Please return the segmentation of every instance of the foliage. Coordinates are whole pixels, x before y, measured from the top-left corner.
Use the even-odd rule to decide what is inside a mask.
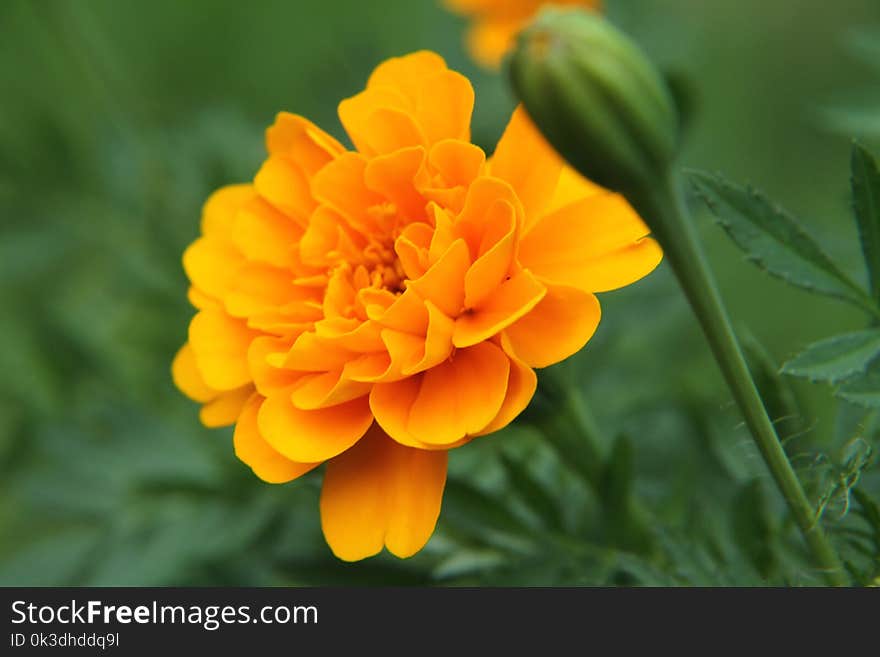
[[[200,203],[218,185],[249,178],[260,161],[262,132],[277,109],[292,109],[331,126],[334,100],[354,92],[379,58],[428,46],[439,50],[478,84],[476,138],[492,144],[511,109],[496,80],[469,67],[460,48],[461,22],[428,3],[394,2],[380,12],[373,3],[266,3],[261,12],[241,11],[239,2],[154,3],[149,11],[98,0],[90,3],[0,2],[0,74],[5,100],[0,106],[0,560],[0,584],[113,585],[740,585],[821,583],[747,435],[672,278],[664,268],[630,290],[602,295],[603,323],[588,347],[569,362],[541,373],[539,396],[516,426],[453,453],[439,530],[423,552],[406,561],[383,556],[353,566],[335,560],[321,538],[317,504],[319,471],[283,487],[263,484],[234,458],[229,431],[200,429],[195,407],[172,388],[168,367],[190,316],[179,254],[196,235]],[[860,583],[880,577],[880,482],[876,467],[877,427],[870,407],[880,406],[880,374],[869,363],[875,325],[828,311],[830,301],[777,288],[721,255],[712,262],[740,319],[755,334],[748,353],[763,397],[830,531]],[[805,264],[797,248],[784,251],[786,265],[870,309],[877,297],[854,279],[838,242],[809,238],[824,256]],[[693,89],[711,88],[718,61],[768,77],[763,51],[734,43],[736,58],[718,49],[694,60]],[[833,386],[834,396],[779,370],[779,361],[805,345],[837,335],[861,335],[841,351],[787,364]],[[826,180],[788,190],[787,202],[826,194],[815,232],[839,234],[833,185]],[[699,133],[699,115],[689,139],[698,166],[734,167],[740,154]],[[645,25],[658,25],[654,40],[677,44],[687,25],[668,18],[669,3],[645,3]],[[764,117],[766,133],[777,131],[778,117],[763,114],[766,99],[756,94],[731,105],[717,120],[741,126],[744,116]],[[855,175],[866,236],[876,225],[867,159]],[[793,160],[786,169],[806,178],[835,151],[818,149],[812,162]],[[688,3],[680,13],[711,29],[718,10]],[[755,232],[761,217],[777,217],[765,204],[756,219],[751,202],[728,191]],[[812,54],[816,42],[791,36],[772,52]],[[734,10],[741,25],[751,26],[767,3],[750,2]],[[757,240],[764,261],[773,256],[771,230]],[[837,406],[836,434],[825,420]],[[801,142],[772,144],[780,152]]]
[[[859,434],[867,432],[874,422],[871,410],[880,407],[880,332],[876,327],[880,313],[877,295],[880,285],[877,258],[877,236],[880,232],[880,179],[874,159],[864,147],[854,142],[851,159],[851,186],[852,202],[870,293],[856,283],[818,245],[794,217],[773,205],[761,193],[729,183],[719,175],[691,171],[690,182],[715,218],[751,262],[788,283],[816,294],[824,294],[854,303],[866,313],[869,327],[860,331],[844,333],[816,341],[781,366],[781,374],[835,384],[834,394],[846,402],[864,407]],[[828,460],[821,453],[815,457],[813,470],[808,475],[817,479],[817,522],[825,515],[831,505],[838,505],[840,519],[849,514],[852,494],[857,490],[860,503],[858,515],[871,527],[867,534],[848,527],[838,530],[848,536],[848,543],[871,560],[866,572],[849,562],[848,567],[860,582],[867,583],[873,576],[880,554],[855,539],[871,539],[877,528],[872,512],[874,502],[868,493],[858,487],[864,473],[874,464],[875,448],[860,435],[848,436],[837,460]],[[841,404],[840,415],[852,413],[848,406]]]

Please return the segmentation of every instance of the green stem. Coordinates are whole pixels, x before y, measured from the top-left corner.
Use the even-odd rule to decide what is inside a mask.
[[[629,199],[648,222],[700,323],[729,387],[762,456],[813,554],[815,561],[832,585],[845,586],[849,584],[848,578],[815,513],[778,438],[752,378],[684,204],[676,180],[672,177],[650,195],[628,194]]]

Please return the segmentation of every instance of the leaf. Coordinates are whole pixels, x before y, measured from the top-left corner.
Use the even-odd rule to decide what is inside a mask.
[[[757,191],[732,184],[720,176],[694,170],[689,177],[693,187],[734,242],[745,252],[748,259],[767,272],[791,284],[806,290],[848,301],[878,317],[880,312],[866,293],[843,272],[835,264],[796,220]]]
[[[837,396],[847,401],[867,408],[880,409],[880,367],[872,364],[865,372],[857,374],[843,382],[836,392]]]
[[[512,457],[502,453],[500,458],[513,489],[517,491],[518,497],[524,501],[546,527],[559,530],[563,529],[564,524],[559,507],[551,491],[539,480],[521,463]]]
[[[844,444],[855,438],[863,438],[873,435],[877,421],[877,413],[869,409],[842,400],[838,407],[838,411],[835,418],[833,437],[833,444]]]
[[[632,552],[645,553],[652,551],[653,538],[645,511],[635,501],[633,493],[635,476],[633,443],[627,435],[621,435],[615,442],[604,468],[598,489],[598,493],[602,502],[602,509],[605,519],[605,529],[612,544]]]
[[[733,502],[732,529],[737,544],[763,578],[770,578],[776,569],[776,561],[774,549],[776,530],[761,480],[753,480],[741,488],[737,493]]]
[[[831,337],[814,343],[783,365],[782,372],[789,375],[807,378],[813,381],[824,381],[835,382],[840,381],[865,370],[868,364],[880,351],[880,329],[871,329]]]
[[[449,478],[444,493],[444,510],[443,521],[459,530],[477,537],[485,535],[488,530],[520,539],[531,539],[534,533],[532,529],[511,512],[506,504],[474,486],[462,480]]]
[[[801,433],[804,429],[803,415],[796,396],[790,384],[790,380],[780,375],[780,367],[754,335],[747,331],[742,331],[741,343],[756,385],[768,414],[772,421],[783,444],[789,437]]]
[[[852,492],[855,499],[859,505],[859,512],[873,529],[879,548],[880,546],[880,505],[872,499],[869,495],[859,488],[855,488]]]
[[[875,300],[880,299],[880,175],[875,160],[867,150],[859,144],[854,142],[851,157],[851,182],[854,210],[859,232],[860,240],[868,272],[871,292]]]

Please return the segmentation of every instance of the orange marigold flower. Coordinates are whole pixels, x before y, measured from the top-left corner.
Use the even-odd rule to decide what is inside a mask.
[[[472,18],[474,23],[467,32],[466,43],[471,56],[479,63],[488,68],[497,68],[505,54],[512,48],[516,35],[534,16],[542,6],[560,6],[579,7],[597,10],[601,8],[601,0],[444,0],[445,4],[453,11]]]
[[[225,187],[212,195],[203,208],[202,235],[186,251],[182,261],[191,282],[189,298],[198,311],[173,365],[174,381],[185,394],[202,404],[201,421],[208,426],[234,425],[235,454],[266,482],[287,482],[327,461],[320,506],[324,535],[337,557],[354,561],[387,549],[402,558],[414,554],[428,541],[438,517],[446,475],[447,450],[506,426],[528,405],[537,384],[533,368],[551,365],[578,351],[592,336],[601,315],[594,293],[619,288],[647,275],[662,257],[646,226],[621,197],[594,186],[562,163],[520,109],[515,112],[491,160],[468,139],[474,95],[468,79],[448,69],[438,54],[420,52],[384,62],[372,73],[365,91],[340,103],[338,115],[356,150],[349,150],[305,118],[282,112],[267,132],[268,157],[250,184]]]

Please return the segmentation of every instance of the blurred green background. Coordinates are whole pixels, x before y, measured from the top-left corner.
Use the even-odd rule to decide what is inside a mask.
[[[179,257],[197,233],[201,203],[218,185],[250,179],[263,157],[263,131],[280,109],[303,113],[341,138],[335,105],[362,88],[371,69],[386,57],[424,48],[435,49],[476,84],[474,139],[490,152],[514,104],[501,77],[476,69],[461,46],[465,22],[429,0],[190,1],[5,0],[0,11],[0,585],[598,584],[812,584],[819,583],[667,268],[631,288],[602,296],[604,318],[596,336],[578,357],[543,374],[539,399],[515,427],[452,452],[449,483],[437,532],[425,550],[405,562],[384,555],[352,566],[335,560],[321,537],[318,513],[319,473],[281,487],[261,483],[232,454],[230,430],[203,430],[194,405],[173,389],[168,369],[191,316]],[[863,279],[848,198],[848,138],[858,133],[880,153],[880,40],[867,30],[880,26],[877,0],[608,1],[610,16],[645,46],[663,68],[685,82],[692,108],[683,161],[757,186],[802,218],[828,251]],[[698,223],[738,329],[763,346],[764,361],[755,361],[779,403],[772,409],[815,501],[833,489],[837,466],[861,416],[841,412],[826,387],[787,383],[772,375],[778,364],[815,339],[863,325],[857,312],[788,288],[751,267],[702,212]],[[831,495],[825,518],[845,556],[867,572],[878,566],[854,538],[866,532],[842,496]],[[880,498],[876,465],[861,475],[862,490]]]

